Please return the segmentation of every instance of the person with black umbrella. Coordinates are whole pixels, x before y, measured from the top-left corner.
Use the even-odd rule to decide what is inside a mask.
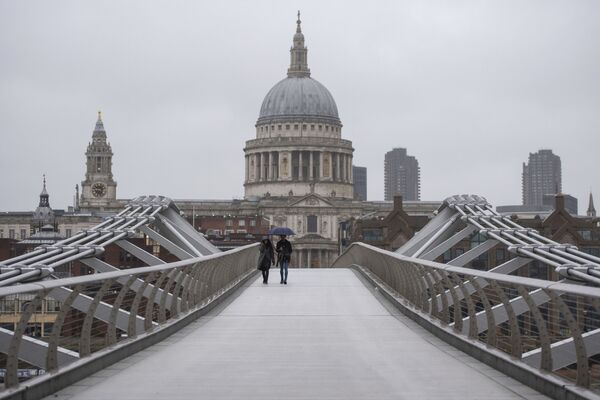
[[[291,243],[286,239],[286,235],[280,235],[280,239],[276,245],[276,251],[278,254],[278,263],[280,267],[281,284],[287,284],[288,272],[288,268],[291,257],[292,249]]]

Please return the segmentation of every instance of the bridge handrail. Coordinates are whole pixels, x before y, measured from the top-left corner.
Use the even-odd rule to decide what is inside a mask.
[[[417,258],[407,257],[397,253],[388,251],[362,242],[353,242],[334,262],[332,267],[348,266],[345,263],[345,258],[349,256],[349,252],[353,252],[352,248],[355,246],[361,247],[401,261],[417,263],[438,270],[443,270],[447,272],[485,278],[499,282],[510,284],[519,284],[529,287],[534,287],[540,289],[550,289],[570,294],[588,296],[596,298],[600,298],[600,288],[591,286],[586,286],[558,281],[552,281],[485,271],[462,267],[458,267],[427,260]]]
[[[0,288],[0,319],[3,324],[15,324],[15,330],[0,328],[0,353],[7,355],[0,358],[0,369],[4,369],[5,389],[26,390],[25,386],[18,387],[23,374],[69,371],[94,362],[94,354],[110,354],[113,359],[129,351],[134,352],[157,341],[196,318],[231,289],[237,286],[256,271],[259,244],[255,243],[228,251],[169,263],[62,279],[39,281]],[[54,374],[39,376],[35,383],[53,378]],[[56,389],[56,382],[48,386]],[[0,392],[0,399],[8,392]]]
[[[146,274],[153,272],[158,272],[175,269],[180,269],[184,267],[202,262],[225,257],[229,257],[234,254],[247,251],[250,248],[258,247],[259,243],[255,243],[236,248],[225,252],[202,256],[169,263],[161,264],[155,266],[139,267],[110,272],[73,277],[40,281],[5,287],[0,287],[0,298],[10,295],[36,292],[43,289],[48,290],[55,288],[66,286],[73,286],[79,284],[86,284],[102,282],[108,279],[114,279],[131,276],[136,276]]]
[[[423,324],[434,324],[449,334],[467,340],[483,342],[485,351],[499,351],[508,355],[525,367],[533,367],[545,372],[552,372],[562,379],[574,381],[578,386],[597,390],[600,385],[600,364],[597,357],[600,353],[600,288],[489,272],[453,266],[405,256],[362,243],[354,243],[333,262],[333,267],[355,267],[372,279],[388,294],[404,307]]]

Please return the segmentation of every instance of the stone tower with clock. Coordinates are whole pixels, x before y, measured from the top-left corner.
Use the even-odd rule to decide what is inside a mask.
[[[92,141],[88,145],[86,153],[86,169],[85,180],[81,183],[82,189],[80,207],[85,210],[108,211],[112,209],[119,208],[120,204],[116,200],[116,191],[117,183],[114,181],[112,171],[112,159],[113,153],[110,145],[107,141],[106,132],[104,128],[100,111],[98,117],[92,137]]]

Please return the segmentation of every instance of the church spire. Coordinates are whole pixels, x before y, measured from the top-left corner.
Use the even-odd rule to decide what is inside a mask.
[[[594,207],[593,198],[593,196],[591,192],[590,191],[589,200],[589,204],[587,212],[587,216],[590,217],[596,217],[596,211]]]
[[[94,133],[99,132],[105,132],[104,125],[103,127],[102,114],[100,110],[98,112],[98,117],[95,126]]]
[[[40,194],[40,198],[39,207],[49,207],[49,195],[46,188],[46,178],[44,173],[43,178],[43,188],[41,193]]]
[[[287,73],[288,77],[310,77],[310,70],[307,63],[307,49],[304,44],[304,36],[301,29],[300,11],[298,11],[297,27],[296,32],[293,38],[293,46],[290,50],[291,58],[290,66]]]
[[[101,111],[99,109],[98,114],[98,116],[93,133],[92,137],[94,138],[92,139],[102,139],[106,140],[106,132],[103,124]]]

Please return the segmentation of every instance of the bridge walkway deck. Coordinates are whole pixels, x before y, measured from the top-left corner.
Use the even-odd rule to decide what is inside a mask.
[[[345,269],[313,269],[309,270],[290,270],[289,285],[280,285],[277,271],[272,269],[272,282],[264,286],[260,278],[241,289],[217,309],[159,344],[155,345],[47,398],[99,400],[114,399],[140,400],[155,399],[437,399],[548,399],[546,397],[444,343],[401,314],[367,286],[353,271]]]

